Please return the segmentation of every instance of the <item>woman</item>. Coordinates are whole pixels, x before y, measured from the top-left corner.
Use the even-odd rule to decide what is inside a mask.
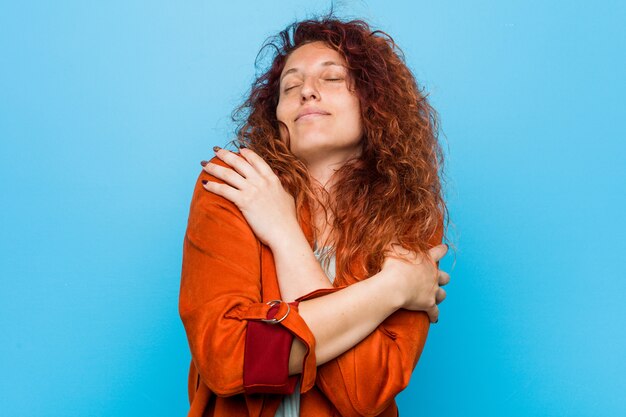
[[[208,164],[205,160],[193,194],[184,246],[179,310],[186,331],[192,356],[189,378],[190,416],[398,416],[394,398],[407,384],[424,346],[430,322],[436,322],[449,275],[437,268],[448,247],[441,244],[445,209],[438,173],[443,158],[437,140],[436,114],[417,87],[412,74],[395,52],[392,39],[380,31],[373,32],[364,21],[345,22],[329,17],[293,23],[270,43],[277,51],[269,69],[255,81],[249,97],[236,114],[246,113],[238,130],[237,153],[215,147],[216,155]]]

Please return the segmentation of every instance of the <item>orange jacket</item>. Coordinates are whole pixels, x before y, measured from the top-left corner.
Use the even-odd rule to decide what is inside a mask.
[[[266,302],[281,298],[271,250],[257,239],[239,209],[227,199],[203,189],[202,180],[221,181],[202,170],[194,190],[183,248],[183,260],[179,302],[179,311],[187,336],[192,358],[188,381],[188,393],[191,406],[188,417],[214,416],[219,417],[251,416],[258,417],[273,417],[284,395],[292,392],[299,377],[301,382],[300,415],[305,417],[344,416],[397,416],[395,396],[406,387],[424,346],[429,328],[427,313],[401,309],[387,318],[369,335],[355,346],[331,361],[316,367],[314,336],[298,312],[298,302],[335,291],[366,277],[335,277],[334,288],[315,291],[300,298],[293,303],[270,306]],[[301,375],[288,376],[288,358],[293,337],[298,337],[308,348]],[[313,240],[311,225],[305,222],[301,226],[312,248]],[[289,308],[288,316],[278,324],[265,323],[261,319],[284,317]],[[215,156],[211,162],[231,168]],[[432,242],[433,246],[442,242],[440,232]]]

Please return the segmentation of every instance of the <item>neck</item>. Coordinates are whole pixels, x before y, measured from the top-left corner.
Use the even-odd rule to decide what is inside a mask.
[[[344,152],[336,152],[330,153],[326,152],[320,153],[318,158],[310,157],[305,160],[312,183],[313,190],[321,202],[313,202],[312,213],[314,225],[317,230],[316,237],[317,247],[329,246],[334,245],[331,228],[333,223],[333,212],[329,209],[332,204],[331,202],[334,197],[332,189],[335,183],[337,178],[334,174],[348,161],[361,155],[361,147]],[[324,210],[319,204],[323,204],[327,208],[325,217]]]
[[[305,162],[307,166],[311,179],[313,179],[314,187],[320,187],[329,192],[336,181],[335,172],[341,168],[347,161],[360,156],[362,150],[360,148],[347,150],[344,152],[326,153],[322,153],[318,156],[309,157]]]

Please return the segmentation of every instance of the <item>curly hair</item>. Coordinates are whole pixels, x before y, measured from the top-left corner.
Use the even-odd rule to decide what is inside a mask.
[[[429,241],[443,237],[443,220],[448,218],[448,210],[444,200],[440,175],[443,165],[443,153],[438,142],[439,116],[430,105],[404,60],[404,55],[389,35],[379,30],[374,30],[363,20],[343,21],[331,15],[294,22],[278,34],[267,39],[257,56],[257,63],[262,50],[273,47],[274,54],[269,68],[255,79],[245,102],[233,111],[232,118],[237,125],[236,132],[237,138],[231,142],[238,147],[245,146],[256,152],[271,166],[286,190],[294,196],[299,217],[304,204],[310,216],[311,203],[315,200],[323,209],[332,211],[331,223],[334,248],[326,254],[325,262],[334,252],[337,265],[337,278],[347,283],[356,281],[353,275],[364,272],[369,276],[380,271],[390,243],[395,241],[405,248],[424,255],[430,248]],[[278,104],[280,76],[290,53],[300,46],[318,40],[342,54],[355,82],[356,93],[360,101],[363,132],[361,155],[346,162],[334,175],[336,179],[330,193],[323,199],[315,193],[306,165],[290,151],[289,144],[280,139],[276,109]],[[351,271],[351,260],[358,255],[364,255],[358,271]],[[316,237],[320,231],[313,226]]]

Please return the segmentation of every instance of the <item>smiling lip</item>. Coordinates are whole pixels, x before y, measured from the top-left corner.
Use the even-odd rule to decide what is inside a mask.
[[[302,112],[304,113],[299,114],[295,120],[296,121],[306,116],[312,116],[312,117],[316,116],[329,115],[329,114],[330,113],[319,110],[311,110],[307,111]]]

